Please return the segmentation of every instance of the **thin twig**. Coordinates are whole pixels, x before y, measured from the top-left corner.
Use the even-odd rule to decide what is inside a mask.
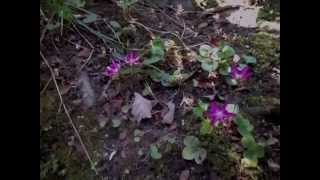
[[[40,92],[40,95],[42,95],[46,90],[52,80],[52,76],[48,81],[44,87]]]
[[[41,7],[40,8],[40,13],[42,17],[43,15],[44,20],[47,21],[48,21],[48,19],[43,11]]]
[[[49,69],[54,83],[59,96],[60,101],[67,117],[68,118],[71,125],[79,141],[81,146],[87,157],[90,163],[92,168],[95,172],[97,175],[98,173],[95,167],[95,164],[92,159],[81,137],[71,117],[62,97],[59,87],[56,80],[55,75],[52,69],[47,60],[44,56],[42,52],[40,50],[40,55]]]
[[[94,52],[94,49],[92,49],[88,58],[87,58],[85,63],[81,66],[79,71],[80,71],[87,65],[91,58]]]
[[[40,44],[42,43],[42,39],[43,40],[48,29],[48,25],[50,24],[54,17],[54,15],[51,15],[51,16],[46,25],[42,31],[40,38]]]
[[[79,30],[72,22],[72,25],[74,28],[79,34],[86,42],[93,50],[94,48],[94,47],[90,42]]]
[[[124,45],[115,31],[109,23],[107,23],[104,19],[104,22],[107,26],[113,33],[114,35],[117,39],[119,43],[120,43],[123,48],[124,46]]]

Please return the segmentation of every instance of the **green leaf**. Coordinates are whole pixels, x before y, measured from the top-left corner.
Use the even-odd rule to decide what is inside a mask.
[[[194,159],[198,165],[199,164],[200,164],[206,159],[207,155],[207,151],[205,149],[201,148],[199,148],[198,151],[197,150],[194,155]]]
[[[189,160],[193,160],[195,156],[195,150],[194,152],[193,148],[189,147],[185,147],[182,152],[182,155],[184,159]]]
[[[225,76],[229,75],[231,71],[231,67],[227,64],[223,65],[225,64],[220,64],[219,67],[219,73]]]
[[[206,63],[210,63],[212,61],[209,57],[205,57],[198,55],[196,59],[200,62],[201,62],[204,63],[202,62]]]
[[[249,148],[250,147],[254,147],[252,146],[256,143],[254,137],[250,134],[247,135],[242,137],[241,142],[242,143],[244,147]]]
[[[243,55],[242,57],[247,64],[256,64],[256,62],[257,62],[255,57],[251,56]]]
[[[206,71],[210,73],[211,72],[217,69],[218,67],[218,62],[214,61],[210,62],[212,63],[202,62],[201,64],[201,68]]]
[[[207,110],[209,106],[209,104],[208,103],[204,103],[204,102],[200,100],[198,101],[199,107],[201,107],[204,111],[208,111]]]
[[[208,121],[210,120],[203,120],[201,123],[200,133],[201,135],[205,135],[210,134],[213,130],[213,129],[210,122]]]
[[[154,145],[150,145],[150,156],[154,159],[160,159],[162,156],[160,152],[159,154],[158,148]]]
[[[199,49],[199,52],[200,56],[205,57],[209,57],[212,52],[213,52],[213,48],[211,46],[207,45],[201,45]]]
[[[248,135],[249,133],[251,136],[251,132],[253,129],[253,127],[249,121],[249,120],[246,119],[241,116],[239,116],[235,119],[237,120],[235,121],[238,126],[238,130],[241,135],[244,136]]]
[[[195,147],[199,146],[200,142],[198,138],[194,136],[186,136],[184,139],[184,145],[190,147]]]
[[[98,17],[96,14],[92,13],[91,13],[87,15],[85,19],[83,19],[83,23],[87,23],[85,24],[91,23],[96,21]]]
[[[231,46],[225,45],[222,49],[221,53],[220,54],[221,59],[227,59],[233,57],[235,55],[235,51]]]
[[[194,116],[198,119],[203,119],[203,114],[204,110],[200,107],[198,106],[193,108],[193,112]]]

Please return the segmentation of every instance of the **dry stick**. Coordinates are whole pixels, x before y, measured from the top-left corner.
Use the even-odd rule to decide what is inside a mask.
[[[44,87],[40,92],[40,95],[42,95],[46,90],[52,80],[52,77],[50,77],[50,78]]]
[[[91,58],[93,54],[94,50],[95,49],[92,49],[88,58],[87,58],[85,63],[80,67],[79,71],[80,71],[87,65]]]
[[[55,75],[52,69],[47,60],[44,56],[42,52],[40,50],[40,55],[49,69],[54,83],[59,96],[60,101],[67,117],[68,118],[71,125],[81,145],[81,146],[85,153],[90,163],[92,168],[95,172],[97,174],[98,174],[97,169],[96,171],[95,165],[90,155],[89,154],[87,149],[83,142],[83,141],[73,121],[65,104],[64,103],[61,93],[59,89],[59,87],[56,80]]]
[[[44,39],[46,31],[48,30],[47,25],[50,24],[54,16],[53,14],[48,21],[46,26],[44,28],[41,34],[40,40],[40,44],[41,44],[43,39]]]
[[[74,24],[73,22],[72,25],[73,27],[79,34],[86,42],[93,50],[94,48],[94,47],[90,42],[79,30]]]

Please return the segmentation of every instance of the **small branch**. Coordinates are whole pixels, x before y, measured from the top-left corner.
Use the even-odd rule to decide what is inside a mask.
[[[52,76],[48,81],[44,87],[40,92],[40,95],[42,95],[46,90],[52,80]]]
[[[75,125],[67,108],[62,97],[59,87],[56,80],[54,72],[49,64],[47,60],[44,56],[42,52],[40,50],[40,55],[45,63],[49,69],[51,74],[52,79],[54,83],[59,96],[60,101],[67,117],[68,118],[71,125],[74,131],[74,132],[78,139],[82,148],[86,155],[90,163],[92,168],[95,172],[97,175],[98,173],[95,167],[95,164],[92,159],[81,137]]]
[[[87,58],[85,63],[80,67],[79,72],[87,65],[91,58],[93,54],[94,50],[95,49],[92,49],[88,58]]]
[[[94,47],[90,42],[79,30],[72,22],[73,29],[74,28],[79,34],[86,42],[93,50],[94,48]]]

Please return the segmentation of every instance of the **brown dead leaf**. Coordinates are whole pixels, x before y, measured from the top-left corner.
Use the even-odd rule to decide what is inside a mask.
[[[166,103],[166,104],[168,108],[168,111],[166,113],[162,113],[163,116],[162,123],[167,124],[172,124],[172,123],[174,119],[175,108],[175,104],[171,102],[170,102]]]
[[[145,118],[151,118],[152,116],[151,112],[152,108],[152,102],[149,100],[140,95],[140,94],[135,92],[134,95],[134,103],[133,101],[131,112],[137,122],[140,123],[141,120]]]

